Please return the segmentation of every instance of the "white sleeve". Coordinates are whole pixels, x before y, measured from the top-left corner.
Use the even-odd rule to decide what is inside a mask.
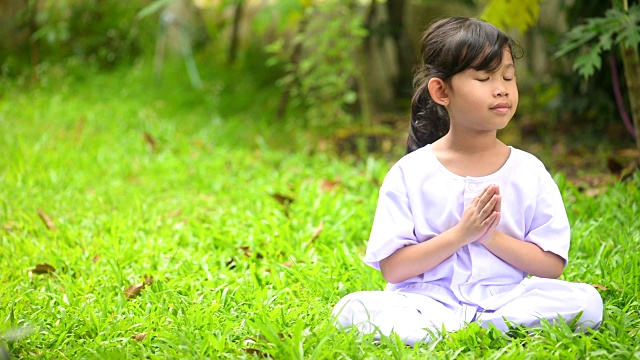
[[[538,197],[535,206],[535,211],[524,240],[535,244],[545,251],[551,252],[563,258],[566,266],[568,259],[568,255],[570,243],[570,226],[563,200],[558,187],[549,173],[543,168],[541,172]]]
[[[399,249],[406,246],[416,244],[417,240],[414,231],[414,223],[405,185],[404,175],[400,167],[394,166],[387,174],[380,189],[376,211],[368,244],[364,262],[377,269],[380,269],[379,262],[392,254]]]

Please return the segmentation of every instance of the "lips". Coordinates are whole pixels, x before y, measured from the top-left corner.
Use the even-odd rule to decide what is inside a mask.
[[[489,108],[492,110],[503,110],[510,109],[511,107],[511,105],[507,102],[500,102]]]

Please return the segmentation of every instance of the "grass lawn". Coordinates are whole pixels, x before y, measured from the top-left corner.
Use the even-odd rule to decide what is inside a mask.
[[[640,176],[608,186],[596,196],[588,196],[557,174],[573,228],[571,258],[562,279],[600,285],[606,311],[601,329],[591,335],[574,334],[568,326],[546,326],[529,334],[518,330],[508,335],[472,326],[432,343],[409,348],[392,337],[374,345],[371,337],[335,330],[329,318],[332,305],[349,292],[384,287],[381,275],[361,262],[374,212],[378,187],[394,158],[375,155],[357,159],[314,150],[312,137],[293,121],[278,123],[263,109],[276,107],[278,98],[248,77],[227,81],[231,75],[212,71],[205,92],[194,91],[176,75],[155,86],[144,66],[103,74],[87,70],[72,77],[54,67],[38,86],[4,81],[0,88],[0,339],[16,358],[272,358],[278,359],[397,358],[606,358],[619,359],[640,358]]]

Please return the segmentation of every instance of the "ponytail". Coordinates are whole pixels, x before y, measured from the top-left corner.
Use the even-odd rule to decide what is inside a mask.
[[[409,134],[407,140],[406,155],[416,150],[434,142],[444,136],[449,131],[449,117],[447,111],[443,106],[436,103],[431,97],[427,87],[429,77],[425,77],[421,84],[419,84],[414,93],[411,103],[411,114]]]

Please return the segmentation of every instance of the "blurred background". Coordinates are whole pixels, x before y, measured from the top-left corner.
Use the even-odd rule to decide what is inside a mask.
[[[517,63],[520,105],[512,124],[499,135],[505,142],[535,153],[549,166],[586,181],[585,172],[624,174],[640,156],[635,140],[640,98],[640,67],[638,57],[640,7],[635,0],[594,1],[590,0],[385,0],[8,0],[0,0],[0,75],[13,91],[74,81],[87,81],[98,74],[120,76],[122,88],[152,89],[157,96],[178,99],[182,107],[173,110],[186,116],[199,103],[220,121],[256,122],[265,128],[278,128],[283,147],[299,134],[305,151],[333,151],[341,155],[363,158],[364,154],[381,153],[397,159],[404,151],[414,68],[417,62],[420,35],[434,19],[456,15],[481,17],[495,24],[517,39],[525,52]],[[126,76],[128,69],[135,69],[140,76]]]

